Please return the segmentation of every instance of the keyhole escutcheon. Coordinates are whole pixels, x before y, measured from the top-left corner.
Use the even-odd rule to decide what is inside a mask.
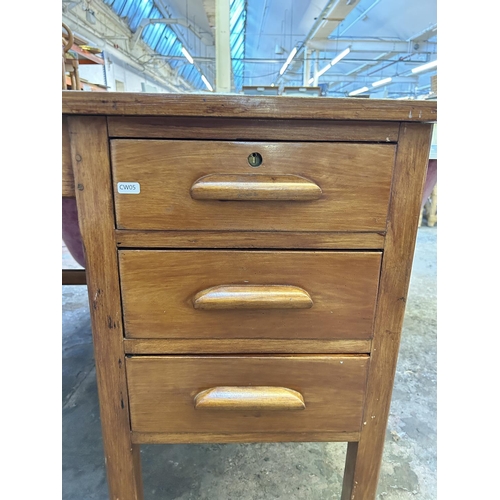
[[[253,153],[251,153],[248,157],[248,161],[251,167],[257,167],[261,165],[263,160],[262,157],[263,156],[259,153],[255,152]]]

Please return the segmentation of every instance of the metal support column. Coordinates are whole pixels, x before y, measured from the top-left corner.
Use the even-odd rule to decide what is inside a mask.
[[[319,76],[318,78],[319,66],[319,51],[316,50],[314,53],[315,54],[314,63],[314,67],[313,76],[314,80],[313,82],[313,86],[318,86],[318,82]]]
[[[303,72],[304,70],[303,79],[303,83],[304,87],[309,85],[310,73],[310,56],[311,54],[309,49],[305,48],[304,53],[304,57]]]
[[[216,0],[215,17],[215,28],[216,34],[215,38],[216,52],[216,92],[221,93],[229,93],[231,90],[231,65],[230,42],[230,5],[229,0]]]

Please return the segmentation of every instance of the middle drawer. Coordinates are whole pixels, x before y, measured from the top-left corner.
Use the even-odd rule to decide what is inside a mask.
[[[119,252],[119,259],[125,333],[127,338],[217,339],[245,338],[280,339],[371,339],[382,252],[300,251],[142,250],[124,250]]]

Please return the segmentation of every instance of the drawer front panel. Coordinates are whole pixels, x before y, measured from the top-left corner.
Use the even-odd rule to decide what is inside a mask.
[[[394,144],[247,142],[161,140],[124,140],[111,140],[111,148],[117,228],[151,230],[266,230],[289,231],[385,231],[395,149]]]
[[[196,356],[133,357],[126,360],[132,428],[134,432],[151,433],[188,433],[285,432],[355,432],[360,431],[369,357],[331,355],[327,356],[227,356],[222,357]]]
[[[286,251],[216,251],[122,250],[119,254],[125,333],[128,338],[173,338],[228,339],[232,338],[303,339],[371,339],[382,252]]]

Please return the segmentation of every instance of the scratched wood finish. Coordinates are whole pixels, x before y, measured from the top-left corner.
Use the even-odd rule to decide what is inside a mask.
[[[393,121],[437,121],[437,101],[403,101],[384,99],[322,98],[227,95],[187,94],[154,94],[111,92],[105,93],[88,93],[69,91],[62,91],[62,114],[70,114],[140,116],[195,116],[218,117],[261,118],[332,120]]]
[[[198,200],[239,201],[313,201],[322,197],[322,189],[314,182],[301,176],[293,175],[234,174],[210,174],[199,179],[191,186],[190,193],[192,198]]]
[[[255,339],[242,338],[238,339],[124,339],[124,349],[127,354],[246,354],[271,353],[310,354],[357,353],[369,353],[371,349],[371,340],[349,340],[345,339],[331,340],[300,340],[288,339],[284,342],[276,339]]]
[[[423,188],[428,160],[431,136],[431,126],[424,124],[402,124],[396,160],[385,247],[376,316],[366,403],[364,413],[362,430],[359,443],[349,445],[346,468],[348,473],[344,482],[342,500],[370,500],[375,499],[382,457],[385,435],[398,354],[402,326],[409,283]]]
[[[110,498],[124,500],[143,500],[139,448],[131,442],[125,364],[122,340],[123,336],[117,256],[113,238],[114,221],[106,122],[104,117],[68,117],[68,123],[71,140],[71,155],[75,179],[78,214],[87,265],[86,269],[99,399],[103,441],[105,453]]]
[[[373,320],[381,258],[381,252],[226,251],[212,251],[124,250],[119,252],[125,331],[127,338],[177,338],[224,339],[235,338],[330,339],[369,339],[372,335]],[[270,285],[288,285],[300,287],[310,295],[314,305],[310,309],[226,310],[195,310],[193,300],[197,293],[210,287],[227,284]]]
[[[203,433],[152,433],[132,432],[132,442],[139,444],[179,444],[202,443],[263,443],[292,442],[354,442],[359,440],[359,432],[324,432],[317,433],[283,432],[269,432],[249,433],[241,432],[224,434],[219,432]]]
[[[75,197],[75,191],[73,169],[71,159],[71,147],[68,126],[68,120],[67,116],[63,116],[62,119],[62,197]]]
[[[237,386],[220,386],[203,390],[194,397],[194,406],[196,410],[243,411],[294,411],[306,409],[303,397],[300,393],[291,389],[282,387],[258,386],[245,387]]]
[[[278,231],[385,231],[395,149],[393,144],[231,142],[211,141],[122,140],[111,140],[111,146],[117,225],[118,229],[161,230],[255,230]],[[201,177],[211,174],[252,174],[257,173],[267,175],[298,175],[314,181],[323,191],[321,199],[310,201],[239,201],[193,200],[190,194],[191,187]],[[117,188],[119,182],[140,182],[140,194],[119,194]],[[257,168],[249,166],[248,157],[255,152],[262,154],[262,164]]]
[[[256,231],[248,232],[240,231],[236,232],[218,231],[149,231],[115,230],[115,237],[116,245],[121,248],[216,248],[295,249],[319,249],[360,250],[365,249],[372,250],[383,249],[384,238],[385,232],[377,233],[326,233],[298,232],[274,232]]]
[[[199,356],[131,357],[126,360],[129,389],[132,430],[136,432],[175,433],[207,433],[312,432],[360,432],[369,356],[326,355],[322,356],[224,356]],[[224,411],[196,410],[192,400],[201,391],[218,386],[265,386],[284,387],[300,392],[307,407],[301,411]]]
[[[194,118],[184,117],[147,117],[109,116],[108,121],[109,136],[113,138],[203,139],[220,140],[267,140],[330,142],[397,142],[399,131],[399,124],[391,122],[365,122],[306,120],[254,119],[199,117]]]

